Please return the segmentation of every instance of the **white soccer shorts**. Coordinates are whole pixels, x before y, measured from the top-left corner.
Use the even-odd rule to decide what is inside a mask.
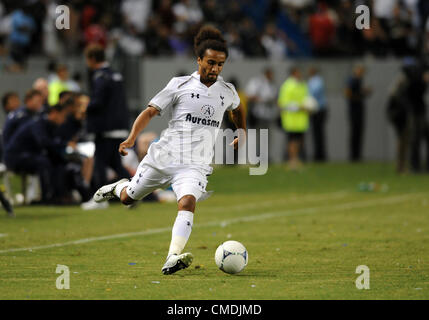
[[[146,163],[141,163],[138,168],[136,173],[132,179],[126,190],[129,197],[135,200],[140,200],[158,188],[165,188],[171,185],[178,201],[185,195],[192,195],[196,198],[197,202],[206,191],[207,179],[205,174],[198,169],[187,166],[176,166],[167,168],[159,169],[151,166]]]

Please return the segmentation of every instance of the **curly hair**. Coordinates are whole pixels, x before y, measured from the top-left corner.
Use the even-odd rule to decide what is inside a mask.
[[[220,31],[214,27],[209,25],[206,25],[201,28],[197,34],[194,39],[194,49],[196,56],[202,59],[207,49],[211,49],[216,51],[220,51],[225,53],[228,58],[228,50],[226,41]]]

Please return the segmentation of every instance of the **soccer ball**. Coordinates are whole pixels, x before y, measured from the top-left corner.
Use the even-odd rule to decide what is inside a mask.
[[[229,274],[235,274],[241,272],[246,266],[248,262],[248,254],[246,249],[243,244],[237,241],[232,240],[222,243],[217,249],[215,255],[215,261],[219,269]]]

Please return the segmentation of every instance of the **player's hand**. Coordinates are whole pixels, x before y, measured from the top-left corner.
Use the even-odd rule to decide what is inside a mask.
[[[131,141],[127,139],[120,144],[119,149],[119,153],[123,156],[124,156],[128,155],[128,151],[127,153],[126,149],[131,148],[134,146],[134,141]]]
[[[69,147],[73,149],[74,150],[78,149],[77,148],[77,143],[74,141],[69,141],[67,145]]]
[[[240,128],[238,135],[230,144],[230,146],[233,146],[235,150],[236,150],[244,145],[245,145],[246,141],[246,133],[242,130]]]
[[[236,138],[230,143],[230,146],[233,146],[235,150],[238,149],[239,140],[240,139]]]

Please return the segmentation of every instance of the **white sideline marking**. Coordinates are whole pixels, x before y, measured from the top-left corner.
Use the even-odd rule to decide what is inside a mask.
[[[9,236],[7,235],[9,234],[4,233],[0,233],[0,238],[3,237]]]
[[[336,211],[367,207],[385,204],[393,204],[405,201],[422,195],[427,196],[425,193],[417,193],[400,196],[390,197],[382,199],[378,199],[363,201],[357,201],[323,207],[318,206],[284,211],[270,212],[220,221],[214,221],[192,226],[196,228],[218,226],[225,226],[229,224],[270,219],[272,218],[306,214],[313,214],[322,211]],[[96,237],[86,238],[78,240],[60,243],[23,248],[17,248],[2,250],[0,250],[0,253],[6,253],[24,251],[28,251],[58,247],[62,247],[70,245],[75,245],[98,241],[122,238],[171,232],[171,226],[169,227],[152,229],[136,232],[132,232]]]

